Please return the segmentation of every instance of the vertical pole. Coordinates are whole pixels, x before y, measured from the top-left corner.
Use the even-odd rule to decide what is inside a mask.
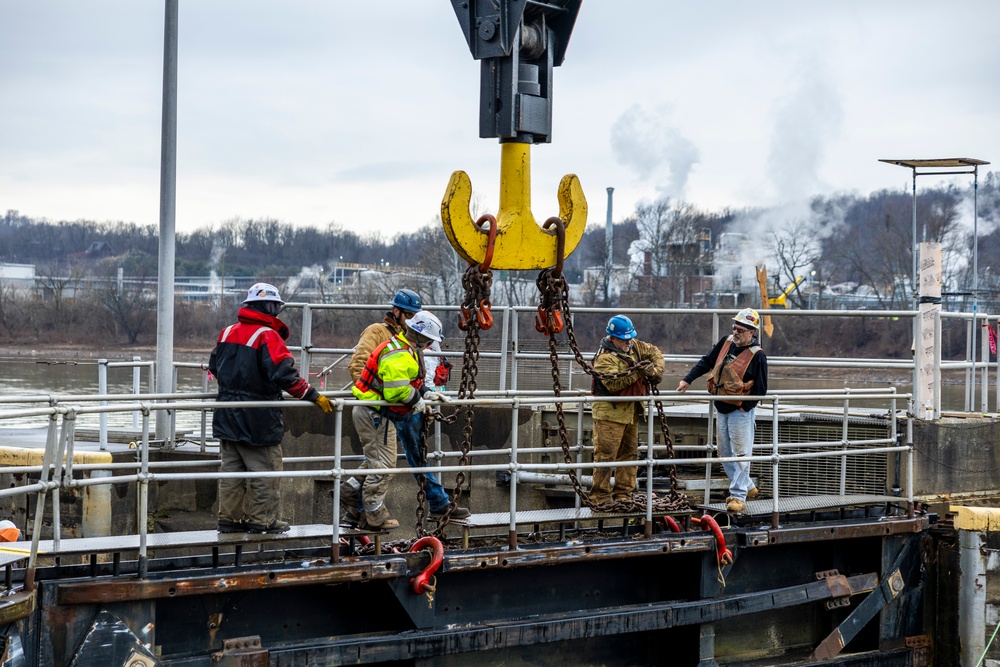
[[[654,450],[653,442],[654,438],[654,421],[656,413],[654,409],[654,401],[652,396],[646,401],[647,429],[646,476],[646,488],[647,492],[646,505],[646,516],[644,526],[644,536],[651,539],[653,532],[652,500],[653,494]]]
[[[511,326],[511,340],[512,344],[511,357],[511,390],[516,392],[518,385],[517,383],[518,379],[519,331],[518,324],[518,312],[511,306],[512,319]]]
[[[583,445],[584,406],[585,400],[580,400],[577,404],[577,446],[576,459],[577,463],[582,463]],[[581,507],[582,502],[579,494],[574,494],[574,506],[578,511]],[[583,476],[582,470],[577,467],[576,474],[578,479]]]
[[[310,361],[312,342],[311,343],[313,321],[312,310],[308,303],[303,307],[302,320],[301,343],[302,348],[300,358],[300,374],[308,383],[310,365]]]
[[[138,494],[137,525],[139,540],[138,574],[140,579],[145,579],[147,575],[148,562],[147,549],[148,523],[148,505],[149,443],[148,430],[149,412],[147,407],[143,414],[143,436],[141,446],[140,470]]]
[[[133,361],[135,365],[133,367],[133,395],[138,396],[141,392],[141,367],[138,365],[141,360],[141,356],[133,356]],[[133,430],[137,431],[139,427],[139,410],[132,411],[132,424]]]
[[[974,238],[973,261],[973,315],[974,319],[973,334],[973,384],[975,384],[976,372],[976,343],[977,331],[979,326],[978,321],[978,165],[973,167],[974,181],[973,189],[974,201],[974,221],[973,234]],[[984,367],[983,376],[983,385],[981,395],[981,412],[986,413],[988,409],[988,399],[986,391],[986,371]],[[983,359],[987,361],[988,357],[984,350]]]
[[[102,452],[108,450],[108,416],[106,412],[99,413],[99,447]],[[98,359],[99,385],[98,391],[100,395],[106,395],[108,386],[108,359]],[[99,405],[104,406],[108,405],[107,400],[100,400]]]
[[[779,406],[779,397],[774,397],[772,401],[772,455],[773,459],[772,468],[772,476],[773,486],[772,491],[773,503],[771,527],[774,529],[779,529],[779,519],[780,515],[778,507],[780,498],[779,461],[779,424],[778,420]]]
[[[613,187],[607,187],[606,244],[603,289],[604,293],[603,306],[606,308],[610,307],[610,277],[613,267],[613,221],[612,217],[613,203]]]
[[[163,79],[161,137],[160,199],[157,319],[157,384],[156,393],[171,393],[173,347],[175,254],[176,174],[177,93],[178,0],[165,0]],[[168,414],[163,411],[156,411],[156,436],[165,444],[168,440]]]
[[[200,452],[203,453],[206,451],[207,439],[207,413],[205,410],[201,410],[200,427]],[[202,393],[208,393],[208,372],[203,365],[202,382]]]
[[[340,483],[342,479],[341,469],[342,463],[342,434],[344,403],[343,399],[337,399],[335,403],[336,415],[335,423],[333,484],[332,513],[333,532],[331,546],[331,564],[339,563],[340,550]]]
[[[917,172],[916,167],[912,167],[911,205],[912,211],[912,268],[911,281],[912,307],[914,311],[919,311],[917,247],[917,230],[916,215],[917,211],[916,196],[916,186]],[[919,395],[920,372],[918,358],[920,339],[920,321],[919,312],[916,313],[912,321],[912,337],[914,349],[912,384],[914,389],[910,403],[910,413],[915,413],[920,407],[918,403]]]
[[[914,310],[917,310],[919,302],[918,297],[917,249],[918,242],[916,216],[917,211],[916,196],[916,184],[917,172],[916,167],[912,167],[912,247],[911,252],[912,256],[911,293]],[[914,334],[916,335],[917,331],[915,327]]]
[[[846,394],[843,405],[842,438],[842,447],[846,450],[848,446],[849,438],[849,401],[850,387],[845,387]],[[839,495],[842,497],[846,495],[847,459],[847,454],[841,455],[841,464],[839,490]]]
[[[511,348],[510,343],[510,323],[511,307],[503,307],[502,330],[499,367],[499,384],[498,388],[501,392],[505,391],[507,378],[507,366],[508,352]],[[434,423],[439,424],[439,422]]]
[[[509,533],[508,537],[509,547],[511,551],[517,550],[516,509],[518,474],[517,456],[518,448],[518,427],[519,399],[514,397],[512,407],[512,422],[510,456],[510,479],[509,514]]]

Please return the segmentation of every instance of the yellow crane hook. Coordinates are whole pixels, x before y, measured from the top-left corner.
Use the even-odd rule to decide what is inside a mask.
[[[495,241],[489,268],[501,270],[526,270],[552,267],[562,259],[557,257],[557,234],[540,226],[531,212],[530,173],[530,143],[506,142],[501,144],[500,198]],[[476,225],[470,212],[472,192],[471,181],[467,173],[458,169],[450,178],[441,206],[441,217],[446,235],[458,254],[469,263],[483,263],[487,255],[488,231]],[[568,174],[561,179],[558,190],[559,218],[565,226],[564,258],[573,252],[582,237],[587,221],[587,202],[578,178],[575,174]]]

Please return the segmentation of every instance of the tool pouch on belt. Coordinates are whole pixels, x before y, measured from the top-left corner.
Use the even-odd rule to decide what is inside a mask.
[[[446,385],[450,378],[450,371],[453,366],[447,359],[442,358],[434,374],[433,382],[435,386],[442,386]]]
[[[742,382],[731,372],[729,366],[722,370],[722,381],[717,384],[711,376],[707,381],[709,394],[718,395],[736,395],[743,396],[748,394],[754,385],[754,381]],[[739,405],[744,401],[741,400],[728,400],[723,402]]]
[[[728,364],[722,365],[730,346],[728,340],[719,353],[718,362],[707,380],[708,392],[714,395],[737,395],[741,396],[749,394],[754,384],[753,380],[743,382],[742,377],[749,365],[753,357],[760,348],[755,346],[745,349]],[[743,400],[728,400],[723,402],[738,405],[742,404]]]

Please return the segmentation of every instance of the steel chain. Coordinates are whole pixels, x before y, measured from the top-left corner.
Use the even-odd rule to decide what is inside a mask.
[[[647,359],[631,365],[626,370],[609,374],[597,372],[583,356],[576,339],[568,295],[568,286],[564,278],[552,269],[541,270],[536,283],[541,293],[539,316],[545,315],[545,322],[557,321],[556,311],[565,311],[565,316],[558,316],[564,323],[569,346],[577,362],[586,373],[603,382],[623,378],[637,372],[641,373],[652,367],[653,363]],[[575,492],[584,506],[604,512],[632,513],[645,510],[646,500],[644,493],[636,493],[628,500],[608,502],[596,506],[583,490],[574,470],[569,468],[568,475]],[[667,498],[654,497],[652,502],[653,510],[657,512],[679,511],[689,508],[687,498],[677,490],[676,465],[670,465],[670,491]],[[561,394],[558,351],[554,336],[548,333],[549,353],[553,383],[553,393],[558,398]],[[556,415],[559,427],[560,446],[567,464],[574,464],[570,451],[562,403],[556,401]],[[662,437],[667,447],[668,459],[674,456],[673,446],[661,401],[655,401]],[[659,388],[643,378],[650,393],[659,396]]]
[[[465,293],[461,308],[459,327],[465,331],[465,348],[463,354],[462,372],[458,395],[458,399],[474,399],[477,386],[480,334],[480,329],[487,328],[493,323],[489,311],[491,303],[492,270],[483,271],[479,264],[471,264],[463,275],[462,282]],[[473,429],[474,408],[471,404],[457,408],[450,416],[435,412],[425,415],[421,432],[420,449],[421,463],[426,465],[427,447],[426,443],[432,422],[454,423],[464,409],[465,421],[459,466],[469,466],[469,452],[471,448]],[[452,502],[438,521],[436,529],[429,531],[424,527],[426,492],[426,477],[421,473],[418,477],[419,486],[416,531],[418,536],[432,535],[444,539],[444,529],[448,525],[453,508],[458,505],[466,479],[464,471],[460,470],[456,473],[455,491]]]

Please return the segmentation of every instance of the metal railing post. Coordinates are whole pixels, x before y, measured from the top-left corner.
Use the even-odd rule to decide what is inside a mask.
[[[137,526],[139,533],[139,555],[138,570],[139,578],[146,579],[148,572],[147,539],[148,535],[148,521],[149,449],[149,410],[148,406],[143,406],[143,420],[142,425],[143,435],[141,444],[139,486],[137,514]]]
[[[508,541],[509,547],[512,551],[517,549],[517,542],[516,519],[518,472],[519,465],[517,460],[518,440],[518,418],[520,399],[514,398],[512,405],[512,420],[510,462],[509,529]]]
[[[982,372],[980,377],[981,413],[985,414],[988,413],[988,405],[989,401],[988,397],[989,351],[989,334],[984,332],[980,339],[981,352],[979,357],[982,361]],[[983,314],[982,318],[985,326],[988,326],[988,316]]]
[[[771,525],[773,529],[778,529],[780,525],[779,520],[780,516],[778,508],[780,498],[779,455],[779,423],[778,418],[780,399],[779,397],[773,397],[772,402],[772,476],[773,484],[772,495],[773,499]]]
[[[511,358],[511,391],[516,391],[518,388],[519,348],[518,344],[519,328],[519,320],[518,313],[512,307],[511,338],[512,351]]]
[[[501,344],[499,366],[499,389],[502,393],[506,387],[507,361],[508,355],[510,348],[510,323],[511,307],[504,307],[502,321]]]
[[[849,405],[850,401],[849,396],[850,388],[845,386],[845,390],[848,394],[843,403],[842,437],[842,441],[841,445],[846,452],[848,448],[849,441],[848,437],[849,415]],[[846,494],[847,462],[847,454],[841,455],[841,462],[839,492],[842,497]]]
[[[108,395],[108,359],[98,359],[99,382],[98,393],[102,395]],[[107,413],[102,412],[99,416],[99,447],[102,452],[108,450],[108,420]],[[107,401],[103,400],[98,403],[103,406],[107,406]]]
[[[583,450],[583,433],[584,411],[584,401],[577,402],[577,444],[576,461],[578,464],[582,462]],[[578,511],[583,504],[579,494],[574,493],[574,506]],[[576,468],[576,474],[578,479],[583,476],[582,468]]]
[[[647,423],[646,480],[646,488],[647,492],[644,531],[644,536],[651,539],[653,532],[653,520],[652,509],[653,487],[654,457],[654,449],[653,445],[654,435],[654,421],[656,413],[654,405],[654,400],[651,395],[646,401]]]
[[[207,411],[201,409],[200,414],[200,452],[205,453],[207,446]],[[208,378],[209,372],[203,365],[202,378],[202,393],[208,393]]]
[[[340,506],[342,471],[342,441],[343,415],[345,404],[343,399],[334,400],[335,411],[334,460],[332,473],[333,481],[332,506],[332,520],[333,530],[331,546],[331,564],[338,564],[340,555]]]
[[[302,377],[309,381],[310,360],[312,344],[312,329],[313,323],[312,308],[308,303],[303,306],[302,320],[301,341],[300,373]]]
[[[137,364],[133,366],[133,395],[137,396],[141,394],[141,366],[137,363],[141,361],[141,356],[133,356],[132,359]],[[137,431],[139,427],[139,419],[140,417],[138,409],[132,412],[132,428]]]

